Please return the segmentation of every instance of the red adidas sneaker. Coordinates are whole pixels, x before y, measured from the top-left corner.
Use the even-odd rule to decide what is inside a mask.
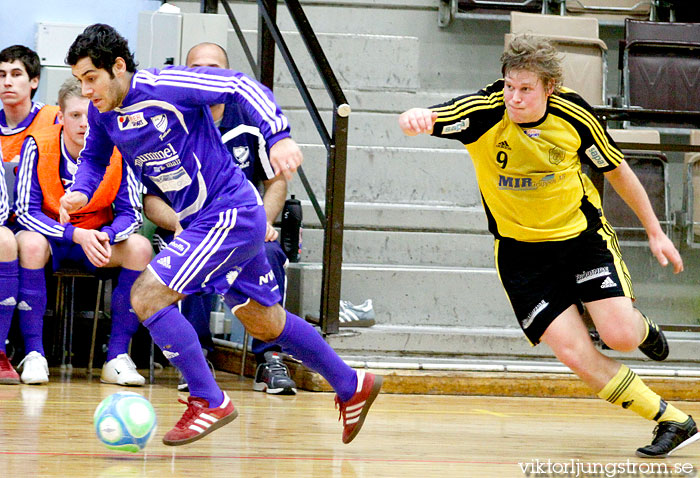
[[[224,393],[224,400],[220,407],[212,408],[208,408],[209,402],[202,398],[192,396],[188,397],[188,402],[179,399],[180,402],[188,406],[183,415],[174,428],[167,432],[163,438],[163,444],[171,446],[185,445],[200,439],[219,428],[234,420],[239,414],[225,392]]]
[[[383,377],[379,376],[359,370],[357,374],[358,385],[355,393],[347,402],[342,402],[338,396],[335,397],[335,403],[340,412],[339,421],[342,416],[344,429],[342,439],[343,443],[350,443],[360,431],[370,407],[378,395],[382,385]]]
[[[4,352],[0,352],[0,384],[20,384],[20,378],[18,374],[12,366],[8,358]]]

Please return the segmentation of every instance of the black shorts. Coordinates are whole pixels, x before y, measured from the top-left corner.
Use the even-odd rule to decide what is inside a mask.
[[[598,229],[585,232],[570,240],[533,243],[520,242],[510,239],[496,240],[495,248],[496,264],[500,279],[522,329],[532,345],[539,343],[541,336],[554,319],[572,305],[576,305],[581,311],[583,303],[614,297],[624,296],[634,298],[629,272],[622,259],[616,234],[610,225],[604,224]]]

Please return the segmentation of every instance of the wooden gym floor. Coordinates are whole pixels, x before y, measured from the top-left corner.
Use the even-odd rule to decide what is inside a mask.
[[[161,443],[162,435],[178,420],[185,407],[177,402],[176,377],[170,367],[157,376],[155,385],[129,389],[145,395],[154,405],[160,424],[156,436],[143,453],[127,454],[109,451],[96,440],[92,426],[92,413],[102,398],[124,388],[87,380],[82,369],[76,369],[71,377],[61,377],[59,370],[52,369],[48,386],[0,386],[0,477],[278,477],[293,478],[458,477],[501,478],[531,476],[612,476],[696,476],[700,463],[700,443],[689,446],[668,460],[642,460],[634,457],[634,449],[650,442],[654,424],[597,399],[569,399],[382,394],[378,397],[359,436],[349,445],[343,445],[332,393],[300,391],[296,396],[278,397],[252,391],[252,379],[218,371],[217,378],[241,412],[235,421],[194,444],[168,448]],[[678,402],[686,412],[700,416],[700,402]],[[540,465],[528,475],[523,469],[538,461]],[[606,474],[601,467],[607,465],[616,474]]]

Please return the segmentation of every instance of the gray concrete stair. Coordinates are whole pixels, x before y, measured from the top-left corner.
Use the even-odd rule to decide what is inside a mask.
[[[466,155],[464,147],[460,142],[442,139],[427,135],[422,135],[411,137],[405,136],[398,125],[398,114],[366,112],[361,111],[352,113],[349,118],[348,135],[348,144],[355,146],[384,146],[412,148],[455,149],[462,151]],[[309,114],[306,110],[287,109],[286,114],[292,126],[292,136],[298,143],[321,144],[321,139]],[[330,111],[323,111],[321,115],[326,125],[331,125],[332,115]],[[416,106],[430,106],[417,104]]]
[[[342,88],[398,90],[413,91],[419,87],[419,41],[415,36],[407,36],[346,33],[317,33],[317,38],[333,67],[334,73]],[[300,34],[295,31],[281,31],[286,43],[308,87],[317,88],[323,87],[323,83],[314,64],[309,57]],[[229,35],[230,40],[228,50],[230,65],[241,65],[240,71],[249,74],[253,74],[237,36],[231,31]],[[284,87],[294,86],[294,82],[280,54],[275,56],[275,84]],[[244,35],[249,45],[257,45],[257,31],[245,30]]]
[[[448,205],[457,206],[477,206],[481,201],[471,162],[468,155],[464,149],[455,150],[374,146],[349,146],[347,153],[346,182],[345,201],[352,202]],[[301,148],[304,155],[303,170],[314,190],[314,194],[321,202],[325,197],[325,181],[327,170],[327,153],[325,147],[312,144],[302,144]],[[295,176],[289,187],[289,192],[302,199],[309,198],[299,178]]]
[[[494,267],[493,246],[493,237],[488,234],[473,234],[434,232],[374,231],[345,229],[343,237],[343,261],[347,264],[399,265],[408,264],[427,267],[469,267],[490,268]],[[323,230],[306,228],[303,233],[302,261],[307,262],[321,262],[323,246]]]
[[[439,230],[445,232],[455,231],[466,233],[486,233],[487,227],[484,211],[480,206],[462,207],[429,204],[425,205],[388,203],[350,203],[345,204],[345,228],[363,228],[403,230],[417,230],[430,231]],[[309,201],[302,201],[304,223],[306,227],[320,228],[320,223],[314,210]],[[321,201],[319,206],[325,211],[325,202]]]
[[[342,271],[341,297],[354,303],[359,303],[368,298],[372,298],[378,322],[384,325],[418,326],[424,325],[464,327],[468,326],[511,327],[515,324],[512,312],[494,268],[434,267],[399,265],[344,264]],[[288,289],[287,304],[289,310],[303,317],[307,315],[318,315],[321,277],[321,263],[298,263],[289,265],[287,272],[290,284],[295,284]]]

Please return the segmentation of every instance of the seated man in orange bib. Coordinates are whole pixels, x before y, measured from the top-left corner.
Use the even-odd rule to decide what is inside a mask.
[[[0,112],[0,144],[2,148],[4,161],[18,162],[21,148],[24,140],[28,134],[56,123],[59,107],[32,101],[38,87],[41,66],[39,58],[36,52],[22,45],[13,45],[0,51],[0,99],[3,108]]]
[[[138,328],[139,322],[130,305],[130,290],[135,280],[151,259],[151,246],[146,238],[136,233],[142,221],[139,185],[131,170],[123,164],[121,154],[115,149],[105,176],[92,200],[71,218],[71,224],[59,224],[59,200],[72,185],[74,172],[77,168],[76,159],[84,145],[87,128],[88,99],[82,96],[80,84],[72,77],[64,83],[59,92],[60,118],[63,124],[51,126],[28,135],[22,147],[18,176],[15,187],[17,223],[21,229],[17,234],[20,264],[18,305],[21,331],[25,342],[26,356],[20,365],[25,365],[20,379],[25,383],[43,383],[48,381],[48,371],[42,343],[43,316],[46,308],[46,289],[44,267],[52,257],[54,270],[69,263],[92,272],[98,268],[121,267],[118,282],[112,293],[112,327],[108,346],[107,361],[102,370],[101,382],[140,386],[145,382],[127,353],[129,341]]]

